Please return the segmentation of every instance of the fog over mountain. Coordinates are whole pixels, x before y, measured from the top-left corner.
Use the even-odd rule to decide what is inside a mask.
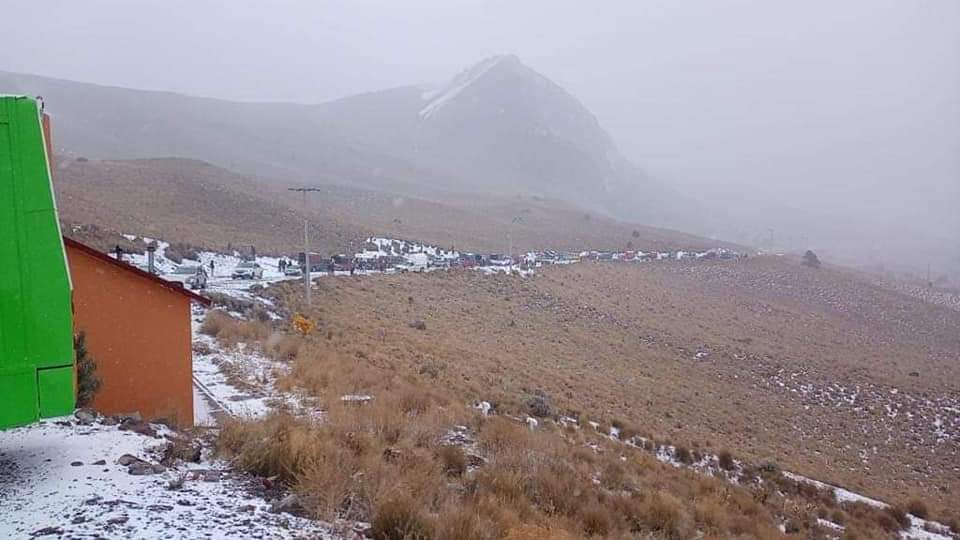
[[[707,226],[694,203],[648,177],[619,153],[616,145],[591,112],[566,91],[509,54],[486,58],[439,85],[410,86],[367,93],[318,105],[233,102],[168,93],[108,87],[0,71],[0,87],[9,92],[45,96],[57,125],[56,149],[64,156],[104,159],[180,156],[200,159],[258,175],[267,183],[334,183],[443,200],[453,194],[468,198],[479,196],[547,198],[574,204],[586,212],[599,212],[630,221],[697,231]]]
[[[10,20],[39,21],[55,40],[39,39],[32,24],[13,24],[0,34],[0,70],[116,86],[275,104],[249,106],[245,118],[233,118],[231,103],[161,97],[178,114],[194,118],[198,131],[183,130],[173,118],[150,118],[151,126],[164,126],[166,146],[143,147],[117,131],[122,104],[89,117],[101,130],[99,137],[126,156],[148,150],[213,160],[224,166],[250,165],[251,172],[293,175],[320,154],[332,177],[351,169],[360,155],[369,166],[364,183],[407,182],[427,176],[470,184],[481,174],[490,189],[516,188],[520,176],[524,192],[565,198],[621,215],[636,206],[638,221],[674,225],[675,211],[684,210],[697,232],[786,249],[815,248],[831,259],[944,270],[960,267],[960,6],[951,0],[918,3],[878,0],[784,4],[742,0],[733,2],[447,2],[422,0],[414,2],[277,2],[269,11],[252,2],[26,2],[6,8]],[[275,102],[317,104],[314,118],[339,129],[310,131],[319,138],[303,143],[303,109]],[[456,100],[442,100],[486,60],[508,54]],[[263,140],[253,128],[266,118],[285,121],[290,129]],[[292,167],[260,153],[260,147],[290,146]],[[222,128],[225,120],[243,128],[220,140],[206,140],[206,133]],[[489,104],[503,105],[504,118],[490,118]],[[553,138],[523,131],[542,123]],[[410,174],[383,179],[378,172],[405,169]],[[229,148],[240,142],[247,153],[238,159]],[[573,141],[576,152],[559,151],[560,141]],[[202,138],[206,156],[190,155]],[[71,128],[59,121],[57,130],[69,139]],[[555,116],[555,110],[579,111],[569,118]],[[409,125],[426,126],[410,138]],[[443,156],[420,158],[443,147]]]

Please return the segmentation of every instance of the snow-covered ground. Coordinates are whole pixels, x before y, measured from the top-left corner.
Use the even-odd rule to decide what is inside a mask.
[[[235,348],[225,348],[215,339],[199,332],[207,310],[195,305],[193,312],[194,355],[193,360],[195,390],[203,399],[194,403],[195,416],[212,415],[215,419],[219,413],[239,417],[261,417],[280,406],[306,414],[317,415],[311,401],[307,396],[277,390],[274,384],[278,376],[290,369],[287,364],[269,358],[261,352],[243,343],[238,344]]]
[[[949,533],[949,528],[938,522],[927,520],[908,514],[910,521],[910,527],[900,535],[906,540],[950,540],[954,537]],[[784,476],[798,482],[804,482],[815,485],[819,488],[832,490],[838,502],[857,502],[880,508],[887,508],[887,504],[881,501],[864,496],[846,489],[828,484],[789,472],[783,472]],[[829,521],[828,527],[838,530],[844,530],[843,526]]]
[[[246,475],[232,472],[227,464],[204,456],[199,463],[179,463],[170,467],[156,467],[163,472],[142,475],[130,474],[133,469],[121,464],[121,456],[128,455],[156,465],[168,431],[161,426],[154,426],[157,437],[120,430],[118,425],[105,425],[102,420],[81,426],[74,417],[63,417],[0,433],[0,537],[13,539],[37,537],[146,538],[333,538],[330,527],[323,523],[270,511],[270,504],[256,493],[259,481]],[[183,478],[183,487],[171,489]]]
[[[126,454],[156,465],[170,432],[164,426],[152,426],[158,437],[123,430],[100,421],[84,426],[73,417],[63,417],[0,433],[0,538],[67,537],[132,538],[341,538],[327,524],[282,513],[273,513],[261,492],[260,480],[230,469],[229,464],[204,455],[200,463],[181,463],[153,474],[135,475],[117,460]],[[194,408],[197,426],[214,426],[224,415],[263,416],[277,403],[302,407],[299,397],[276,392],[272,383],[282,364],[243,346],[227,351],[213,339],[197,332],[207,309],[193,307],[194,345],[194,359]],[[263,285],[288,278],[277,270],[278,258],[263,257],[256,259],[264,269],[263,280],[234,280],[229,276],[241,260],[240,256],[201,252],[199,260],[180,263],[193,265],[215,263],[208,290],[269,306],[269,300],[257,297],[250,289],[255,284]],[[165,257],[166,242],[158,241],[154,264],[162,277],[180,266]],[[125,260],[146,269],[146,255],[126,254]],[[250,380],[253,384],[238,389],[227,381]],[[168,489],[181,479],[185,479],[182,489]],[[227,366],[234,379],[227,377]]]

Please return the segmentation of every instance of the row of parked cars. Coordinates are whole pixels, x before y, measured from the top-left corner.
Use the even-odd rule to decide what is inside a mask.
[[[165,276],[166,280],[182,283],[185,287],[196,290],[206,288],[210,276],[205,266],[184,264],[178,267],[171,273]],[[235,279],[258,280],[263,278],[263,267],[258,263],[250,261],[245,261],[237,265],[231,273],[231,278]]]
[[[328,273],[332,271],[376,270],[383,271],[390,269],[400,272],[422,272],[432,268],[466,268],[486,266],[505,266],[543,264],[560,264],[569,262],[590,260],[597,261],[623,260],[628,261],[640,260],[701,258],[706,259],[727,259],[741,257],[738,253],[722,248],[718,248],[702,252],[641,252],[637,251],[611,252],[585,251],[578,254],[548,250],[524,256],[518,261],[509,256],[498,254],[459,253],[455,256],[432,256],[425,253],[413,253],[402,256],[384,256],[369,258],[335,255],[329,258],[321,258],[311,253],[311,273]],[[192,289],[205,289],[209,276],[204,266],[182,265],[167,277],[172,281],[178,281]],[[231,279],[258,280],[263,278],[264,269],[258,262],[244,260],[231,271]],[[291,262],[283,267],[283,274],[289,277],[302,276],[302,266]],[[304,261],[302,252],[299,260]]]

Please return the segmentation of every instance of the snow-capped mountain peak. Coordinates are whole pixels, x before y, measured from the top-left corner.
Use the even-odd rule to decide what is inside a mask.
[[[428,119],[445,105],[451,101],[472,84],[497,65],[506,60],[515,59],[512,55],[501,55],[488,58],[459,74],[445,85],[435,90],[424,92],[421,96],[426,102],[425,106],[419,111],[421,118]]]

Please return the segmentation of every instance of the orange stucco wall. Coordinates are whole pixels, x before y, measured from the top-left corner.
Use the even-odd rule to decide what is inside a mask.
[[[167,419],[182,427],[193,425],[192,359],[190,299],[111,263],[99,259],[68,245],[67,253],[73,286],[74,322],[76,331],[85,331],[88,352],[95,360],[102,385],[92,404],[93,408],[105,414],[138,412],[146,419]]]

